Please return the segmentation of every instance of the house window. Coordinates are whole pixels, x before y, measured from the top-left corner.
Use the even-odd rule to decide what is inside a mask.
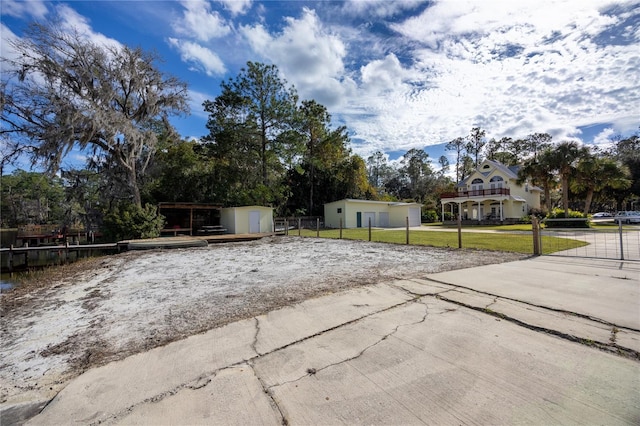
[[[337,213],[340,214],[342,213],[342,208],[337,208]]]
[[[482,190],[483,188],[483,180],[479,178],[475,178],[471,183],[471,190],[473,191],[478,190]]]
[[[503,183],[504,179],[500,176],[495,176],[490,179],[491,185],[491,189],[498,188],[502,188]]]

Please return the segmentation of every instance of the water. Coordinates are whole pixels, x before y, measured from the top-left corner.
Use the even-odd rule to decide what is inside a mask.
[[[10,290],[14,287],[15,284],[9,281],[7,281],[4,279],[0,279],[0,293],[3,292]]]
[[[60,256],[61,251],[39,251],[29,253],[29,270],[36,270],[51,267],[55,267],[61,264],[62,260]],[[97,249],[90,251],[86,251],[80,252],[72,251],[66,261],[72,263],[80,259],[90,257],[98,257],[114,253],[112,250],[106,250]],[[11,290],[18,284],[18,280],[13,279],[8,272],[4,272],[0,276],[0,292],[5,292]],[[0,265],[2,265],[4,271],[8,270],[8,261],[7,257],[3,252],[3,256],[0,256]],[[16,258],[16,263],[18,267],[24,267],[24,255],[18,255]],[[14,272],[14,276],[28,275],[31,272],[20,268],[20,270]]]

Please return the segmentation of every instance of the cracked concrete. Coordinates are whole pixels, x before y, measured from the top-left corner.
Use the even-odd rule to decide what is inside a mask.
[[[640,323],[631,310],[638,312],[638,298],[621,302],[615,291],[623,291],[627,297],[638,291],[638,280],[619,280],[620,270],[584,267],[565,274],[554,270],[556,287],[527,278],[537,269],[548,270],[542,262],[521,261],[508,266],[494,265],[495,270],[482,267],[384,283],[325,296],[244,320],[88,371],[72,382],[29,424],[89,423],[124,424],[492,424],[532,423],[577,424],[637,424],[640,419],[640,362],[636,356],[640,349]],[[633,288],[610,287],[613,280]],[[579,307],[574,299],[592,301]],[[606,307],[616,306],[616,312],[609,312]],[[598,280],[583,279],[597,274]],[[519,274],[504,274],[515,269]]]

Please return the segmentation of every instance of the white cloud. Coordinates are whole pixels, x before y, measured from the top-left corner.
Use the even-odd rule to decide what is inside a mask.
[[[390,17],[405,10],[413,9],[421,4],[427,2],[424,0],[397,0],[391,1],[369,0],[349,0],[344,3],[343,12],[357,15],[381,17]]]
[[[185,0],[180,3],[185,7],[182,18],[173,23],[172,27],[176,33],[185,36],[192,37],[202,42],[206,42],[212,39],[224,37],[231,32],[231,28],[224,18],[222,18],[218,12],[212,11],[209,2],[205,0]]]
[[[290,83],[294,83],[303,98],[312,98],[328,107],[336,104],[353,89],[354,84],[344,67],[343,60],[347,53],[345,46],[337,35],[331,33],[323,27],[315,12],[305,8],[302,12],[302,16],[298,19],[289,17],[285,19],[286,25],[280,34],[272,36],[263,25],[247,26],[241,27],[241,32],[249,43],[253,51],[276,64]]]
[[[197,43],[181,40],[174,38],[168,38],[169,44],[175,48],[180,52],[181,58],[184,62],[191,63],[194,67],[194,71],[203,71],[209,76],[220,75],[224,74],[226,71],[225,65],[218,55],[207,48]]]
[[[252,4],[252,0],[217,0],[223,4],[226,9],[230,11],[234,15],[241,15],[246,13],[248,9],[250,9]]]
[[[598,122],[612,122],[625,117],[637,117],[637,106],[640,102],[640,76],[632,70],[640,68],[640,52],[635,45],[597,45],[591,38],[620,21],[617,17],[603,15],[597,10],[603,2],[529,2],[491,1],[480,2],[458,0],[438,2],[418,16],[391,26],[415,46],[408,55],[410,59],[404,67],[389,56],[385,59],[377,59],[362,67],[362,93],[368,94],[358,107],[364,119],[347,120],[356,135],[377,149],[405,149],[446,142],[457,136],[465,136],[472,126],[482,126],[493,137],[521,137],[530,133],[548,131],[558,138],[573,138],[580,134],[578,127]],[[379,87],[377,95],[366,88]],[[408,82],[413,82],[413,90],[408,90]]]
[[[77,31],[79,34],[97,45],[118,48],[122,47],[122,44],[118,41],[103,34],[94,32],[87,18],[77,13],[75,10],[64,4],[57,7],[56,11],[61,21],[61,30],[69,32]]]
[[[0,42],[2,45],[2,57],[6,59],[11,60],[16,59],[17,54],[16,53],[12,46],[13,42],[18,40],[18,38],[4,23],[0,23]],[[0,72],[6,71],[7,63],[4,61],[0,61]]]
[[[209,94],[190,89],[189,92],[189,104],[192,114],[197,116],[201,118],[208,118],[208,112],[204,111],[203,104],[206,100],[212,100],[216,97]]]
[[[593,141],[594,145],[598,146],[602,148],[608,148],[613,145],[612,138],[618,134],[613,128],[605,128],[598,134],[594,137]]]
[[[0,9],[0,14],[20,18],[27,17],[39,20],[45,18],[48,12],[46,2],[38,0],[26,1],[6,0],[2,0],[2,6]]]

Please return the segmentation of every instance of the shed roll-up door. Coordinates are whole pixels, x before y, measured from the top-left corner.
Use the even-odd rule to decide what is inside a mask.
[[[413,227],[422,225],[421,224],[420,207],[412,208],[414,207],[410,208],[409,209],[409,226]]]

